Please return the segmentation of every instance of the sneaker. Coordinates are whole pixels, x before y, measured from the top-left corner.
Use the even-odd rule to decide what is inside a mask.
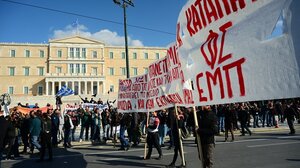
[[[162,155],[158,155],[160,156],[155,160],[161,160],[162,159]]]
[[[82,139],[80,139],[79,142],[82,142]]]

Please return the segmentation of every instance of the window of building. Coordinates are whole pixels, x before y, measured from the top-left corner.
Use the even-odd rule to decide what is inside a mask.
[[[80,73],[80,64],[76,64],[76,72],[74,73]]]
[[[84,75],[86,72],[86,64],[82,64],[82,69],[81,71]]]
[[[40,76],[44,76],[44,67],[38,67],[38,75]]]
[[[56,73],[62,73],[62,67],[56,67]]]
[[[114,85],[110,85],[110,90],[108,91],[113,92],[114,92]]]
[[[38,95],[43,95],[43,86],[38,86]]]
[[[93,58],[97,58],[97,51],[92,51],[92,56]]]
[[[82,48],[82,58],[86,58],[86,48]]]
[[[15,67],[9,67],[9,76],[14,76],[15,74]]]
[[[148,68],[144,68],[144,73],[148,73]]]
[[[92,73],[93,75],[97,75],[97,69],[99,68],[95,67],[92,67]]]
[[[133,70],[133,75],[137,75],[138,73],[138,68],[134,67]]]
[[[74,64],[69,64],[69,73],[73,74],[74,72]]]
[[[58,50],[57,53],[57,57],[60,58],[62,57],[62,50]]]
[[[156,59],[160,59],[160,54],[158,53],[156,53]]]
[[[40,58],[44,58],[44,50],[40,50]]]
[[[126,58],[125,52],[122,52],[122,54],[121,58],[124,59]]]
[[[109,54],[109,58],[112,59],[114,58],[114,56],[113,52],[110,52]]]
[[[74,48],[70,48],[70,51],[69,56],[72,58],[74,58]]]
[[[133,59],[137,59],[137,53],[135,51],[133,54]]]
[[[26,85],[23,89],[23,94],[28,95],[29,93],[29,87],[27,86]]]
[[[109,75],[114,75],[114,69],[115,68],[111,67],[109,69]]]
[[[76,48],[76,58],[80,58],[80,48]]]
[[[9,85],[8,92],[10,95],[14,94],[14,87],[10,86]]]
[[[126,68],[125,67],[121,67],[121,75],[126,75]]]
[[[14,50],[10,50],[10,57],[15,57],[16,53],[16,51]]]
[[[24,67],[24,74],[25,76],[29,76],[29,67]]]
[[[26,58],[30,57],[30,50],[25,50],[25,57],[28,57]]]
[[[148,59],[148,53],[144,53],[144,59]]]

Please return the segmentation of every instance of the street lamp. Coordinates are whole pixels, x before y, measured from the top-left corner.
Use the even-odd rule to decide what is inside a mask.
[[[125,42],[125,49],[126,65],[126,77],[129,78],[130,78],[129,63],[128,49],[127,32],[126,14],[126,9],[127,5],[129,5],[133,7],[134,7],[134,5],[132,1],[133,0],[122,0],[122,2],[119,1],[121,0],[113,0],[115,4],[116,4],[122,7],[123,8],[124,20],[124,26]]]

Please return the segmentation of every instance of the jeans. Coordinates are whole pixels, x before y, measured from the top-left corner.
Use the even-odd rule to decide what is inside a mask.
[[[83,139],[84,128],[85,130],[85,140],[88,140],[89,129],[89,125],[85,126],[81,125],[80,138],[81,139]]]
[[[162,145],[164,144],[164,140],[166,135],[167,129],[167,128],[166,124],[160,124],[158,128],[159,136],[159,144]]]
[[[128,146],[128,142],[125,138],[125,134],[126,128],[125,126],[121,126],[120,129],[120,137],[121,147],[122,149]]]
[[[64,135],[63,126],[65,126],[61,124],[59,125],[58,136],[58,140],[61,141],[64,139]]]
[[[224,123],[225,117],[223,116],[221,116],[217,119],[219,119],[218,124],[218,128],[219,130],[217,131],[222,132],[220,131],[224,132]]]
[[[253,128],[259,127],[259,123],[258,125],[259,120],[259,116],[257,115],[253,115]]]
[[[94,129],[93,136],[92,135],[92,140],[98,140],[96,139],[101,140],[102,136],[101,138],[101,127],[98,125],[96,125]]]
[[[104,138],[107,139],[110,137],[110,125],[108,124],[104,126],[103,135],[104,133]]]
[[[145,130],[146,120],[143,120],[140,125],[142,133],[142,135],[146,134]]]
[[[33,151],[34,146],[35,147],[39,150],[40,150],[41,146],[38,142],[38,140],[39,136],[32,136],[30,137],[32,146],[31,150]]]
[[[74,126],[73,130],[72,128],[71,131],[71,137],[72,141],[75,141],[75,133],[77,126]]]
[[[273,116],[271,111],[267,111],[267,126],[273,126]]]

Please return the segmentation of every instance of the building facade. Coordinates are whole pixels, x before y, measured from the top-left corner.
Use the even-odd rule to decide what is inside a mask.
[[[61,86],[66,85],[74,90],[75,95],[105,95],[109,91],[113,93],[118,93],[118,80],[126,78],[126,69],[125,48],[118,46],[106,46],[103,42],[83,37],[77,35],[75,36],[59,39],[49,40],[48,44],[11,43],[0,43],[0,94],[5,93],[15,96],[45,96],[49,95],[54,96],[61,87]],[[148,71],[148,66],[156,60],[166,56],[167,49],[158,47],[129,47],[130,76],[142,75]]]

